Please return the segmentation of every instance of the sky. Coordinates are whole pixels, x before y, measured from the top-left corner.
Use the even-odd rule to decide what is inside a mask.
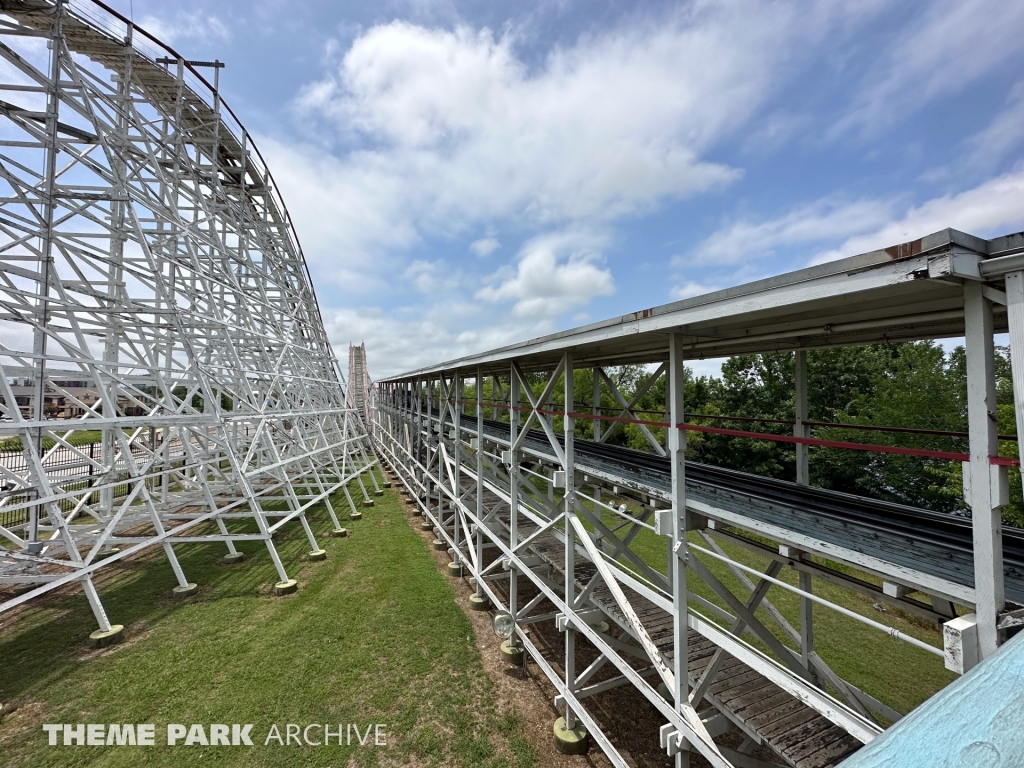
[[[222,95],[256,139],[282,192],[307,260],[330,338],[344,365],[349,342],[366,342],[371,373],[375,378],[900,242],[950,227],[988,238],[1024,229],[1024,3],[1001,0],[860,0],[853,2],[702,0],[683,2],[388,0],[372,3],[337,0],[106,0],[189,58],[223,60]]]

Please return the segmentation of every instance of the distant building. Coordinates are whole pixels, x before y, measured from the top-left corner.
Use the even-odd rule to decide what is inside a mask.
[[[82,416],[87,409],[95,406],[100,397],[92,381],[85,379],[52,379],[48,382],[44,392],[43,411],[46,419],[72,419]],[[7,379],[23,418],[33,418],[37,386],[33,378],[17,378]],[[145,414],[145,409],[125,398],[118,397],[118,411],[129,416],[136,416]],[[6,405],[3,394],[0,392],[0,405]],[[98,410],[102,413],[102,404]]]

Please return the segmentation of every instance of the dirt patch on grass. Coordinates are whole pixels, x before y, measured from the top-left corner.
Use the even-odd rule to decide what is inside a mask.
[[[33,701],[11,702],[4,705],[2,721],[3,726],[0,730],[0,749],[7,740],[20,740],[28,732],[37,733],[40,722],[48,722],[45,718],[47,708],[44,703]]]

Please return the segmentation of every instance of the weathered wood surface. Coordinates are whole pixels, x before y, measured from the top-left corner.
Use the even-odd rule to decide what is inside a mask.
[[[1005,643],[994,655],[929,699],[887,731],[842,764],[844,768],[1022,768],[1024,764],[1024,633]]]

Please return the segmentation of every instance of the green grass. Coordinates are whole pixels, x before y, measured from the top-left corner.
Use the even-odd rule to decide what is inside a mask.
[[[454,589],[439,571],[423,540],[410,527],[392,490],[358,521],[345,523],[352,533],[346,540],[321,539],[329,559],[318,564],[303,561],[309,546],[296,523],[275,540],[289,573],[300,580],[299,593],[278,599],[267,592],[276,575],[264,546],[254,541],[238,547],[252,556],[239,566],[219,563],[222,547],[182,545],[177,550],[187,577],[203,585],[198,597],[179,603],[169,597],[175,581],[163,556],[139,564],[100,591],[112,621],[127,625],[126,643],[102,652],[89,651],[85,639],[96,626],[83,596],[40,602],[0,632],[0,701],[19,707],[0,722],[0,761],[6,766],[236,765],[241,766],[397,765],[534,766],[538,761],[513,710],[498,707],[493,685],[483,669],[469,621],[456,603]],[[387,723],[387,747],[262,745],[271,725],[325,723]],[[155,747],[47,747],[42,723],[155,723],[157,736]],[[253,748],[161,746],[170,723],[252,723]],[[326,513],[312,515],[319,534],[329,529]]]
[[[98,443],[102,440],[102,433],[98,430],[77,430],[72,432],[69,437],[65,437],[67,432],[60,433],[61,437],[65,439],[70,445],[78,447]],[[24,449],[20,437],[12,437],[0,441],[0,451],[20,451]],[[49,450],[57,443],[51,436],[43,436],[43,450]]]
[[[906,713],[958,677],[944,668],[942,659],[821,605],[814,605],[815,650],[839,676],[901,713]],[[815,578],[814,593],[831,602],[889,626],[938,648],[942,648],[942,635],[939,626],[892,608],[883,613],[874,608],[874,600]],[[667,570],[667,539],[644,529],[634,538],[631,548],[643,561],[662,574]],[[799,595],[773,584],[766,597],[783,615],[792,626],[799,630],[800,602]],[[748,591],[720,560],[700,555],[702,561],[714,575],[745,602]],[[718,543],[730,558],[763,572],[770,564],[767,558],[720,539]],[[728,607],[709,587],[691,572],[686,583],[690,591],[723,608]],[[794,646],[777,626],[766,609],[760,608],[754,615],[786,645]],[[776,578],[799,587],[797,573],[786,567]],[[622,519],[603,509],[602,520],[609,528]],[[850,571],[855,577],[881,585],[879,580],[866,574]],[[767,647],[747,634],[744,639],[766,653]],[[688,538],[694,544],[710,549],[694,532]],[[747,577],[756,584],[758,578],[748,572]],[[722,623],[715,615],[708,616],[717,622]]]

